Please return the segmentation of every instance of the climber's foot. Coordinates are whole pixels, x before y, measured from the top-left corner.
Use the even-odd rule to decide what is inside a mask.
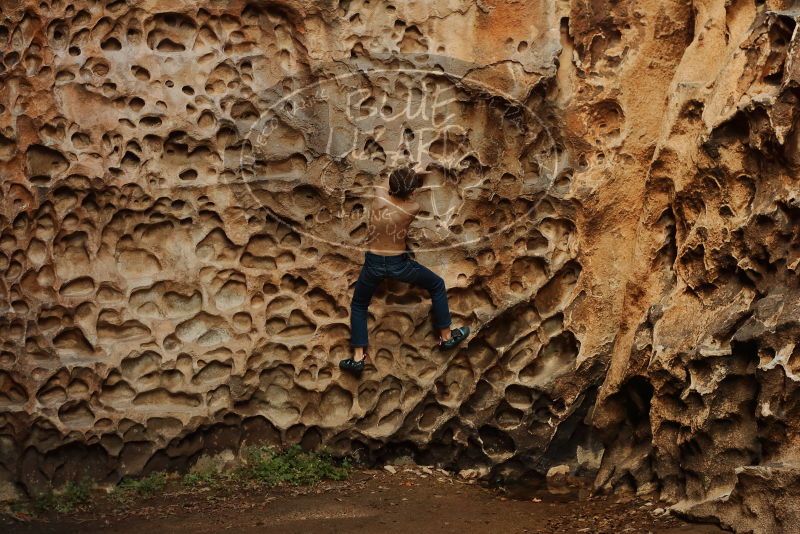
[[[446,340],[440,340],[438,347],[442,350],[447,350],[453,348],[459,344],[469,336],[470,330],[469,326],[464,326],[459,328],[451,330],[451,337]]]
[[[362,359],[356,360],[352,357],[339,362],[339,366],[341,370],[352,374],[357,377],[360,377],[364,370],[365,366],[366,358],[366,354]]]

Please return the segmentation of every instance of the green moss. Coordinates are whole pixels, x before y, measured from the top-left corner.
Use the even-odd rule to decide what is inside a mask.
[[[53,490],[35,497],[32,502],[33,510],[39,513],[50,512],[68,513],[90,502],[91,483],[87,480],[83,480],[78,482],[68,482],[61,488],[57,490]]]
[[[161,471],[140,479],[124,479],[112,492],[112,497],[119,502],[123,502],[129,500],[134,496],[147,497],[153,496],[161,492],[165,488],[167,481],[167,475]]]
[[[340,460],[325,452],[309,452],[296,445],[287,449],[259,446],[246,448],[242,452],[243,463],[233,470],[222,471],[214,467],[187,474],[180,480],[184,486],[190,488],[205,487],[220,491],[226,491],[252,485],[276,486],[281,484],[296,485],[312,485],[324,480],[345,480],[353,469],[347,459]],[[49,491],[25,503],[25,507],[36,513],[53,512],[68,513],[91,503],[92,484],[87,480],[79,482],[69,482],[59,489]],[[110,498],[120,504],[130,505],[138,498],[154,497],[164,491],[168,482],[168,475],[162,471],[139,479],[124,479],[110,492]]]
[[[331,456],[325,453],[306,452],[298,446],[294,446],[282,451],[269,447],[255,447],[245,450],[245,464],[242,468],[249,479],[271,486],[284,483],[294,485],[311,485],[323,480],[345,480],[349,474],[350,467],[346,460],[339,466]]]
[[[184,476],[182,480],[182,485],[189,487],[201,487],[205,486],[212,487],[218,487],[230,478],[227,474],[222,473],[215,469],[208,469],[203,471],[189,473]]]
[[[322,452],[308,452],[296,445],[284,450],[271,447],[250,447],[243,451],[244,464],[233,471],[223,472],[213,469],[188,474],[183,479],[184,485],[191,487],[203,486],[224,487],[243,482],[253,482],[269,486],[275,486],[280,484],[301,485],[312,485],[323,480],[345,480],[349,475],[351,468],[347,460],[338,461],[329,454]]]

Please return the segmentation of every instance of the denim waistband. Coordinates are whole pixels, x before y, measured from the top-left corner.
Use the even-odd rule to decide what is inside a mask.
[[[365,255],[366,257],[370,257],[376,259],[380,261],[393,262],[397,262],[402,261],[410,257],[408,252],[403,253],[395,255],[383,255],[377,254],[367,251]]]

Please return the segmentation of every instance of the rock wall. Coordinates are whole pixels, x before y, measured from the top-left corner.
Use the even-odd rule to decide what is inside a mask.
[[[292,443],[382,457],[406,453],[456,469],[474,468],[497,477],[532,476],[560,463],[594,477],[597,488],[658,492],[684,514],[721,521],[741,531],[791,532],[800,516],[796,503],[800,434],[798,241],[796,20],[799,13],[790,2],[698,0],[693,2],[448,0],[442,2],[153,0],[5,2],[0,14],[0,476],[6,497],[86,475],[105,482],[153,470],[186,468],[200,456],[257,442]],[[425,293],[397,284],[383,287],[372,302],[370,325],[372,363],[361,382],[341,374],[335,364],[348,353],[348,304],[367,236],[369,188],[387,168],[411,161],[432,169],[420,198],[424,210],[409,236],[420,260],[444,276],[455,318],[477,332],[466,346],[453,353],[435,352]]]

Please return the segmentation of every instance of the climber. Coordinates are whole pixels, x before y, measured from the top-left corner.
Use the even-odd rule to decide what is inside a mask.
[[[470,334],[470,328],[466,326],[451,330],[451,317],[448,305],[446,289],[443,279],[414,260],[407,249],[406,238],[409,227],[420,209],[419,204],[412,199],[413,193],[421,184],[421,173],[409,167],[396,168],[376,188],[371,204],[367,243],[368,250],[354,290],[351,306],[351,337],[352,357],[342,360],[339,365],[342,370],[360,376],[369,357],[367,353],[368,341],[367,321],[369,303],[378,284],[386,278],[399,280],[426,289],[431,296],[434,323],[439,335],[438,348],[444,350],[454,348]]]

